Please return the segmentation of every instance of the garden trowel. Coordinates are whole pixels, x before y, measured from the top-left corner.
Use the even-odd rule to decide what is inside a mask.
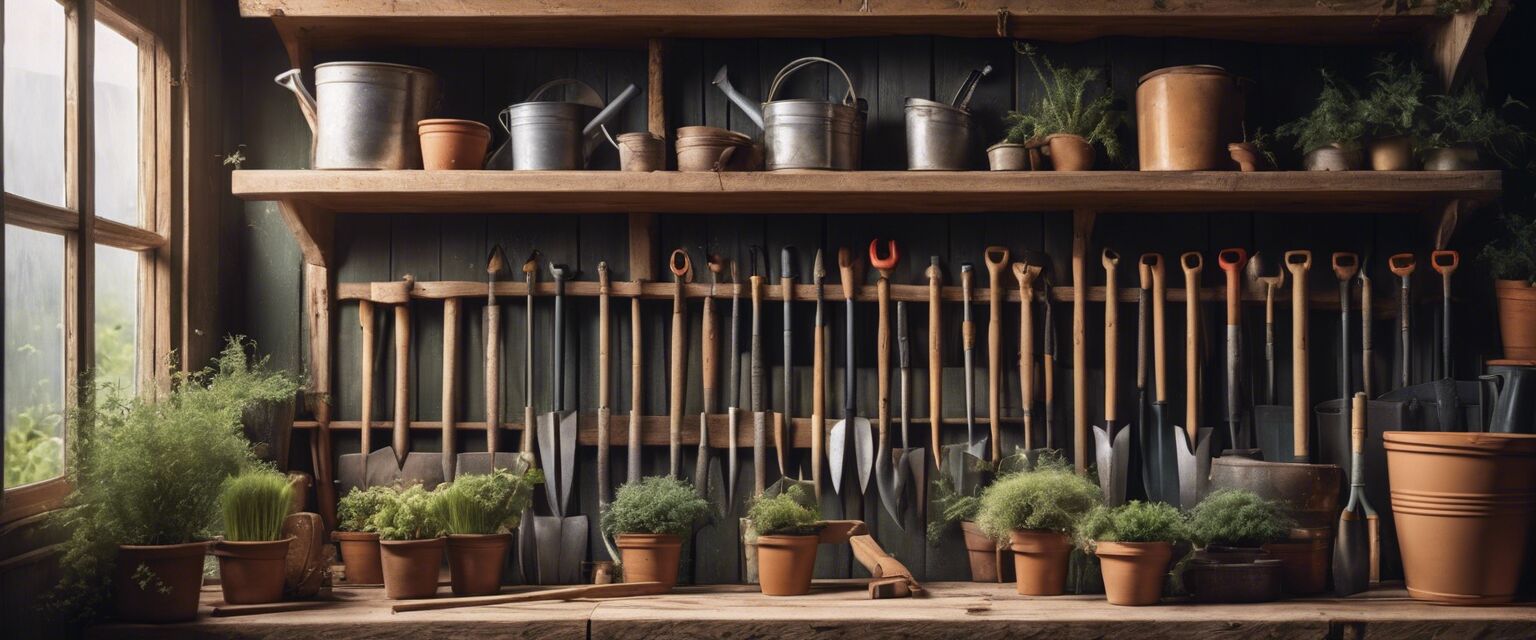
[[[362,465],[365,486],[380,486],[420,484],[429,489],[434,488],[443,481],[441,454],[413,453],[409,451],[410,438],[409,429],[410,412],[409,399],[410,345],[411,321],[409,295],[415,280],[408,275],[399,282],[374,284],[370,298],[376,302],[393,305],[395,317],[395,394],[393,444],[370,452]],[[371,356],[366,356],[365,366],[371,370],[372,366]],[[364,326],[371,325],[371,314]],[[371,344],[364,347],[371,351]],[[371,389],[368,400],[371,405]]]

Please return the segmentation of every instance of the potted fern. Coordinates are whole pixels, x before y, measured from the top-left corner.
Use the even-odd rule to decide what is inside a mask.
[[[1505,165],[1514,165],[1512,153],[1522,147],[1530,135],[1506,121],[1495,108],[1485,105],[1483,93],[1468,84],[1460,93],[1431,96],[1428,131],[1422,144],[1424,168],[1428,170],[1472,170],[1482,167],[1481,153],[1486,152],[1492,154]],[[1507,97],[1501,108],[1525,107],[1524,103]]]
[[[1372,169],[1379,171],[1399,171],[1412,169],[1414,140],[1422,125],[1423,102],[1421,97],[1424,81],[1423,73],[1413,63],[1399,64],[1392,54],[1382,54],[1376,58],[1377,67],[1370,75],[1368,92],[1359,104],[1359,115],[1365,126],[1366,143],[1365,148]]]
[[[344,566],[344,578],[348,585],[378,585],[383,583],[380,555],[379,535],[371,519],[385,504],[393,499],[396,490],[381,486],[364,489],[354,487],[337,502],[337,529],[331,533],[332,540],[338,544]]]
[[[292,538],[283,536],[283,523],[291,509],[293,489],[286,475],[270,469],[253,469],[225,481],[221,501],[225,528],[224,537],[213,545],[213,554],[219,560],[221,587],[225,601],[231,604],[254,604],[276,602],[282,600],[286,569],[286,556]]]
[[[1081,517],[1102,502],[1101,491],[1091,481],[1066,469],[1051,467],[1043,469],[1013,474],[1000,479],[982,493],[976,521],[983,532],[1000,543],[1007,541],[1013,551],[1018,593],[1022,595],[1061,595],[1065,589],[1069,556],[1072,546],[1071,536]]]
[[[1197,602],[1261,602],[1275,599],[1282,589],[1283,563],[1264,554],[1263,545],[1286,540],[1294,524],[1282,502],[1266,499],[1246,490],[1224,489],[1207,496],[1191,510],[1189,524],[1190,538],[1203,549],[1189,563],[1183,574],[1183,583]]]
[[[458,596],[483,595],[500,591],[501,572],[506,554],[511,545],[511,529],[517,526],[517,520],[530,503],[534,486],[542,482],[542,475],[537,469],[529,468],[524,472],[515,474],[505,469],[496,470],[490,474],[466,474],[458,476],[451,484],[439,488],[434,500],[447,535],[446,546],[450,566],[452,592]]]
[[[1100,561],[1107,599],[1111,604],[1136,606],[1156,604],[1160,599],[1173,554],[1174,545],[1187,539],[1188,535],[1183,515],[1175,508],[1164,503],[1132,501],[1117,507],[1097,506],[1085,516],[1078,529],[1078,536],[1084,549],[1093,551]]]
[[[1113,160],[1119,159],[1120,145],[1115,129],[1121,121],[1121,114],[1113,109],[1113,99],[1106,91],[1088,99],[1088,88],[1100,81],[1100,70],[1096,68],[1056,68],[1048,58],[1036,51],[1032,45],[1016,45],[1016,50],[1029,59],[1042,86],[1041,97],[1025,111],[1010,111],[1004,119],[1009,128],[1005,142],[1020,143],[1033,147],[1043,145],[1051,159],[1052,169],[1059,171],[1085,171],[1093,168],[1095,158],[1094,143],[1103,146],[1106,157]]]
[[[1257,128],[1250,137],[1245,125],[1243,141],[1228,144],[1228,150],[1233,161],[1238,164],[1240,171],[1245,172],[1264,171],[1273,170],[1277,165],[1275,155],[1271,149],[1272,136],[1264,132],[1262,128]]]
[[[1296,148],[1304,154],[1303,165],[1306,170],[1315,171],[1359,170],[1363,163],[1360,145],[1366,126],[1359,115],[1359,93],[1351,86],[1338,82],[1326,69],[1322,71],[1323,85],[1313,111],[1307,115],[1276,128],[1277,135],[1297,138]]]
[[[812,505],[813,498],[801,485],[793,485],[784,491],[772,496],[765,495],[754,501],[748,513],[750,523],[749,542],[756,545],[760,591],[765,595],[778,596],[804,595],[809,592],[819,543],[820,517]]]
[[[428,598],[436,595],[439,570],[446,544],[442,536],[446,528],[436,504],[436,496],[417,484],[392,495],[371,518],[371,525],[378,531],[380,538],[383,580],[386,596],[392,600]]]
[[[1499,312],[1499,321],[1505,359],[1536,360],[1536,216],[1525,217],[1512,213],[1504,213],[1501,217],[1507,231],[1496,241],[1486,246],[1479,256],[1490,268]]]
[[[602,517],[602,532],[613,537],[619,552],[624,582],[658,582],[668,585],[676,584],[683,537],[710,514],[710,505],[688,484],[670,477],[652,477],[622,485]]]

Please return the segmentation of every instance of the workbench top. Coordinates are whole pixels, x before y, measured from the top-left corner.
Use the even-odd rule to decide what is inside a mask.
[[[392,614],[381,588],[336,588],[329,600],[307,610],[231,617],[209,617],[213,607],[223,603],[216,585],[203,588],[201,617],[193,623],[164,626],[109,625],[91,629],[93,638],[299,638],[303,637],[398,638],[458,637],[479,640],[501,638],[850,637],[854,632],[865,638],[965,637],[969,640],[988,638],[1085,638],[1112,637],[1216,639],[1381,637],[1402,640],[1418,638],[1536,638],[1536,603],[1491,607],[1446,607],[1412,601],[1401,588],[1384,588],[1349,598],[1311,598],[1250,605],[1195,605],[1173,602],[1155,607],[1117,607],[1098,596],[1025,597],[1016,595],[1012,584],[938,583],[925,585],[927,597],[870,601],[861,581],[819,581],[811,596],[780,598],[763,596],[752,586],[680,587],[670,595],[608,600],[533,603]]]

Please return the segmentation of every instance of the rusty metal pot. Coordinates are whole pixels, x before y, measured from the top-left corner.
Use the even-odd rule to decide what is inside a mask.
[[[1228,455],[1212,459],[1210,483],[1211,491],[1230,488],[1251,491],[1266,499],[1279,500],[1289,506],[1299,528],[1331,527],[1337,521],[1340,509],[1339,502],[1344,474],[1338,465],[1269,462]]]
[[[1218,170],[1234,168],[1226,144],[1241,140],[1245,105],[1244,93],[1247,82],[1220,67],[1208,65],[1184,65],[1157,70],[1140,77],[1136,94],[1136,105],[1140,169],[1146,171]]]

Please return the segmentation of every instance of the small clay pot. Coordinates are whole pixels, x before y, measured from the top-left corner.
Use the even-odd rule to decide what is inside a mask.
[[[1411,170],[1413,164],[1412,141],[1408,136],[1399,135],[1382,138],[1372,139],[1367,143],[1366,153],[1369,158],[1371,169],[1377,171],[1402,171]]]
[[[1281,594],[1283,569],[1281,561],[1273,559],[1262,559],[1251,562],[1225,562],[1197,559],[1190,560],[1183,574],[1183,583],[1194,601],[1204,603],[1243,603],[1266,602],[1277,599]]]
[[[1091,144],[1084,138],[1078,135],[1057,133],[1047,137],[1046,140],[1053,170],[1058,171],[1088,171],[1093,169],[1095,153]]]
[[[751,171],[756,169],[756,150],[750,138],[744,134],[716,127],[690,126],[677,129],[676,148],[679,172]]]
[[[1271,558],[1278,560],[1282,563],[1282,587],[1286,593],[1293,595],[1309,595],[1323,592],[1327,587],[1331,561],[1331,528],[1294,529],[1290,538],[1283,542],[1270,543],[1263,546],[1264,552]]]
[[[421,540],[384,540],[380,542],[384,585],[386,597],[396,600],[430,598],[436,595],[440,568],[446,543],[443,537]]]
[[[1494,289],[1498,307],[1498,314],[1505,359],[1536,360],[1536,288],[1521,280],[1494,280]]]
[[[1233,161],[1237,164],[1240,171],[1245,172],[1266,171],[1274,169],[1273,165],[1265,154],[1253,144],[1248,142],[1228,143],[1228,151]]]
[[[762,594],[773,596],[794,596],[809,594],[820,536],[812,535],[797,536],[775,535],[764,535],[757,538],[758,577]]]
[[[987,150],[990,171],[1025,171],[1031,169],[1027,146],[1021,143],[1004,143],[993,144]]]
[[[113,605],[117,617],[125,622],[162,623],[187,621],[197,618],[199,597],[203,576],[203,561],[209,542],[195,542],[175,545],[119,545],[112,579]],[[142,566],[151,574],[148,584],[141,587],[135,576]]]
[[[997,542],[982,532],[979,526],[971,521],[961,521],[960,525],[969,561],[972,582],[1003,583],[1014,581],[1014,560],[1012,551],[1005,546],[1001,549]]]
[[[1481,168],[1480,156],[1477,148],[1466,146],[1430,149],[1423,152],[1423,169],[1427,171],[1461,171],[1476,170]]]
[[[487,150],[491,139],[490,129],[480,122],[455,119],[430,119],[419,121],[418,126],[424,170],[467,170],[483,168]]]
[[[219,541],[212,546],[212,554],[218,558],[220,570],[220,584],[225,602],[229,604],[260,604],[282,601],[286,572],[286,554],[293,537],[275,541],[241,542]]]
[[[351,585],[378,585],[383,583],[380,553],[379,537],[377,533],[367,532],[333,531],[330,538],[338,544],[343,561],[345,583]]]
[[[617,144],[621,171],[644,172],[653,172],[665,169],[664,155],[666,142],[659,136],[646,132],[634,132],[619,135],[615,140]]]
[[[1347,171],[1360,170],[1363,165],[1363,156],[1358,149],[1344,147],[1336,143],[1331,145],[1312,150],[1306,153],[1303,158],[1303,169],[1310,171]]]
[[[1157,604],[1161,598],[1163,586],[1173,554],[1173,544],[1166,542],[1106,542],[1096,542],[1095,552],[1100,562],[1107,600],[1113,605],[1142,606]]]
[[[679,567],[682,542],[681,536],[669,534],[637,534],[619,534],[616,538],[616,545],[619,551],[623,569],[623,582],[658,582],[668,585],[676,585]]]
[[[468,596],[493,594],[500,591],[502,570],[507,552],[511,545],[511,533],[474,535],[462,534],[449,535],[445,541],[451,574],[450,583],[454,596]]]
[[[1054,531],[1032,530],[1013,530],[1010,534],[1010,547],[1014,554],[1017,592],[1021,595],[1046,596],[1062,595],[1065,591],[1071,547],[1071,540],[1066,534]]]

